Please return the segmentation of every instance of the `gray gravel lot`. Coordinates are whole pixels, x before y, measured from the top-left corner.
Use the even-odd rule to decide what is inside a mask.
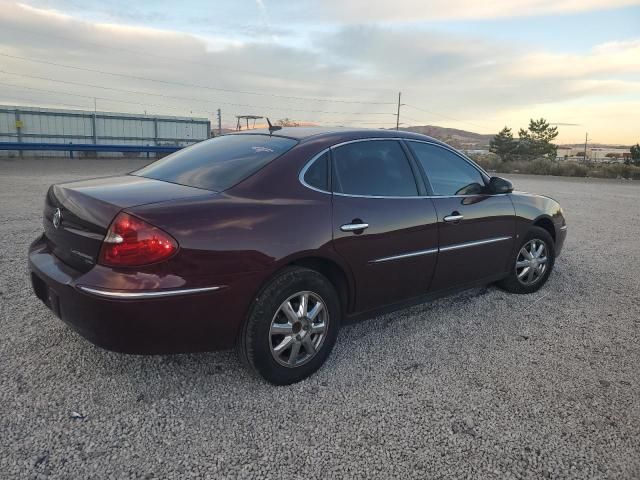
[[[492,287],[473,290],[343,328],[333,355],[317,375],[294,386],[275,388],[246,373],[233,352],[153,357],[119,355],[96,348],[65,326],[32,295],[26,270],[26,248],[41,231],[41,209],[46,187],[53,182],[125,172],[137,166],[134,162],[100,160],[0,160],[0,164],[0,478],[371,478],[640,478],[640,182],[512,176],[517,188],[551,195],[562,203],[569,221],[569,238],[548,285],[532,296],[512,296]]]

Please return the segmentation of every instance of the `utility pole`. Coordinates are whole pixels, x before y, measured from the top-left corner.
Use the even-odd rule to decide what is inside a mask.
[[[218,129],[218,134],[219,136],[222,135],[221,116],[221,110],[217,108]]]
[[[398,92],[398,98],[397,111],[396,118],[397,116],[396,126],[396,130],[399,130],[400,109],[401,105],[401,92]]]
[[[584,152],[584,157],[583,157],[585,164],[587,161],[587,147],[588,137],[588,133],[585,133],[585,137]]]
[[[94,111],[92,119],[92,140],[93,144],[97,144],[97,100],[94,96]]]

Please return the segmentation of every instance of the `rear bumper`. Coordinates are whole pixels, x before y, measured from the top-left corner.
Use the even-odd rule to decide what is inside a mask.
[[[144,290],[115,290],[109,285],[89,284],[90,290],[83,290],[91,272],[84,274],[69,267],[50,252],[44,240],[40,238],[33,243],[29,250],[29,267],[34,292],[58,317],[91,342],[103,348],[117,352],[147,354],[207,351],[226,349],[233,347],[237,333],[246,315],[246,309],[261,280],[259,274],[225,278],[224,283],[213,285],[190,285],[183,288]],[[139,295],[148,292],[152,295]]]

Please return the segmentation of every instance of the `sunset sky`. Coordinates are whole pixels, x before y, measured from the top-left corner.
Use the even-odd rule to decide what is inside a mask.
[[[586,131],[593,142],[630,144],[640,141],[640,0],[500,0],[481,2],[474,0],[343,0],[291,1],[279,0],[163,1],[31,0],[12,2],[0,0],[0,104],[31,105],[76,109],[93,109],[95,96],[98,110],[208,117],[221,107],[225,126],[235,125],[235,114],[255,114],[321,124],[355,125],[390,128],[395,125],[396,93],[402,90],[401,122],[405,125],[439,125],[492,134],[506,125],[514,128],[525,127],[531,117],[544,117],[559,126],[561,143],[583,142]]]

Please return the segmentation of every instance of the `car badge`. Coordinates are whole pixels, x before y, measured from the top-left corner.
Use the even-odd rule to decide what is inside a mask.
[[[53,216],[52,222],[54,227],[54,228],[58,229],[60,227],[62,220],[62,214],[61,209],[57,208]]]

